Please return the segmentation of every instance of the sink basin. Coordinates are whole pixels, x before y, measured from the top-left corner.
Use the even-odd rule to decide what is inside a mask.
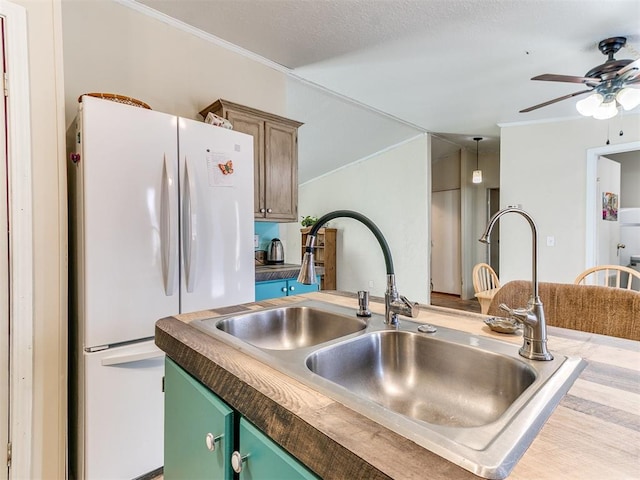
[[[308,306],[288,306],[279,308],[255,312],[227,318],[218,322],[216,328],[259,348],[274,350],[292,350],[316,345],[366,329],[366,322],[356,317],[341,314]]]
[[[397,330],[384,326],[384,316],[375,313],[366,321],[355,316],[356,306],[349,308],[313,300],[303,300],[287,306],[194,321],[189,325],[257,359],[404,437],[480,476],[492,479],[502,479],[508,475],[587,363],[583,359],[556,354],[551,361],[528,360],[518,354],[519,345],[443,327],[420,332],[418,323],[402,319]],[[421,318],[429,320],[429,307],[424,307]]]
[[[507,409],[536,379],[535,370],[522,361],[462,344],[453,344],[417,333],[401,331],[382,331],[364,335],[349,341],[321,349],[307,358],[306,365],[314,373],[346,388],[353,393],[406,416],[434,424],[458,427],[477,427],[497,420]]]

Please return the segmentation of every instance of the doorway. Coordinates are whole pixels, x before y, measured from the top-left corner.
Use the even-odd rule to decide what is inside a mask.
[[[10,333],[10,279],[9,260],[10,256],[8,230],[9,219],[8,210],[8,164],[6,134],[6,98],[3,94],[0,109],[0,155],[2,159],[0,163],[0,224],[4,225],[0,238],[0,312],[1,324],[0,347],[0,446],[9,445],[9,411],[10,389],[9,373],[10,365],[9,337]],[[2,58],[2,76],[6,70],[4,50],[5,40],[5,23],[4,18],[0,16],[0,58]],[[6,480],[9,476],[8,460],[0,470],[0,480]]]
[[[500,222],[496,222],[491,232],[489,239],[490,243],[487,246],[487,256],[489,265],[490,265],[499,277],[500,259],[499,251],[500,247]],[[500,210],[500,188],[487,188],[487,221],[496,213]]]
[[[601,204],[598,203],[602,201],[598,196],[598,158],[601,156],[609,156],[622,153],[636,151],[640,151],[640,141],[594,148],[587,150],[586,183],[586,212],[585,265],[585,269],[598,265],[598,221],[602,216]]]

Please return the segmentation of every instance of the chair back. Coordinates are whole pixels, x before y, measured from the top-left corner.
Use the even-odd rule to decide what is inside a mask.
[[[474,266],[472,274],[475,293],[493,289],[500,287],[500,283],[497,275],[491,266],[485,263],[479,263]]]
[[[587,269],[583,272],[575,279],[574,284],[596,285],[627,289],[628,290],[640,290],[640,272],[625,266],[615,265],[602,265]],[[637,279],[636,284],[638,286],[634,289],[634,278]]]

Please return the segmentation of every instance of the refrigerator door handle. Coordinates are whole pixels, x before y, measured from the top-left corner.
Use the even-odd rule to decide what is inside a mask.
[[[186,292],[191,293],[194,291],[197,268],[198,241],[197,230],[197,193],[194,178],[189,167],[189,161],[185,156],[185,177],[184,186],[185,190],[182,215],[183,219],[183,226],[184,258],[184,262],[186,281]]]
[[[165,292],[168,297],[174,295],[178,247],[175,243],[177,236],[177,214],[175,202],[177,198],[176,186],[176,182],[169,164],[169,161],[165,154],[163,169],[161,193],[161,220],[160,224],[161,246],[162,267]]]
[[[154,359],[163,357],[165,354],[163,351],[156,349],[150,351],[133,353],[121,355],[115,355],[110,357],[106,357],[101,360],[101,366],[114,366],[126,364],[145,360]]]

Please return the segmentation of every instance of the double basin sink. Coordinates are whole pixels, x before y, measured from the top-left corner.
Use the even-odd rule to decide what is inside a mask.
[[[384,326],[383,315],[373,314],[371,318],[361,319],[355,315],[356,310],[318,301],[308,300],[286,306],[191,322],[192,326],[236,348],[336,400],[433,452],[480,476],[495,479],[506,477],[586,364],[582,359],[558,355],[551,361],[532,361],[519,356],[517,345],[438,326],[433,333],[422,333],[417,328],[422,324],[402,319],[398,328]]]

